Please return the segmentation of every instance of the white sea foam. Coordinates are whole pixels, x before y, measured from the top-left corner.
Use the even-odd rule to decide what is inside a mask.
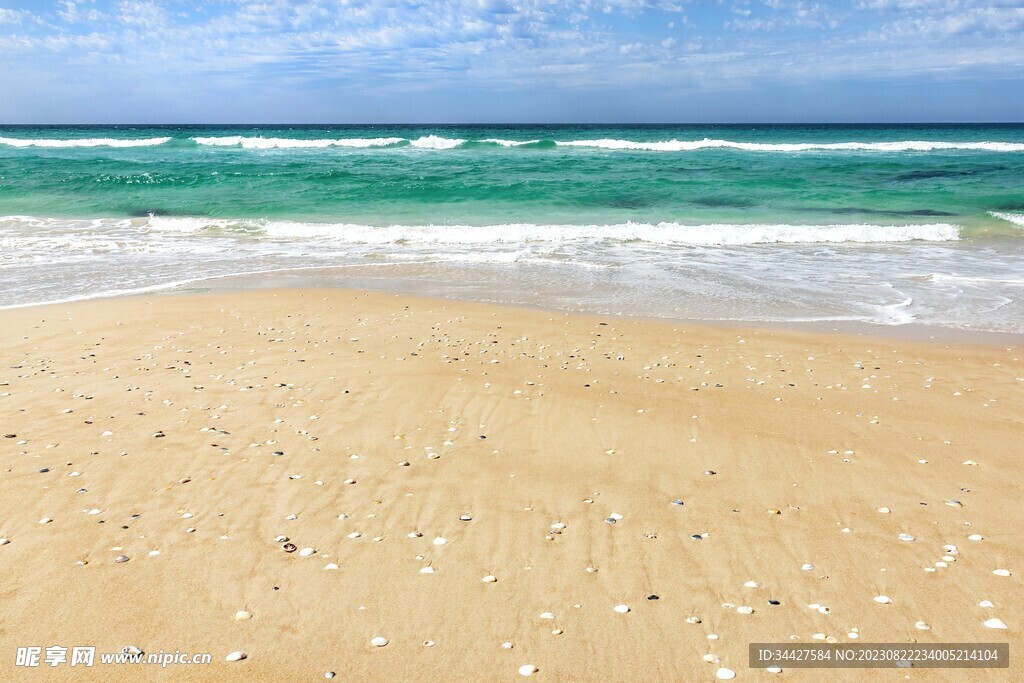
[[[29,147],[60,148],[95,147],[144,147],[161,145],[169,141],[171,137],[163,137],[136,139],[102,138],[60,139],[28,139],[0,137],[0,145],[5,145],[22,148]]]
[[[990,211],[989,214],[995,217],[1009,222],[1017,226],[1024,227],[1024,213],[998,212],[994,211]]]
[[[463,144],[467,140],[461,139],[454,139],[441,137],[434,135],[429,135],[410,141],[410,146],[415,148],[443,150],[457,147]]]
[[[870,224],[802,225],[772,224],[728,224],[686,225],[665,222],[653,224],[631,222],[613,225],[573,225],[509,224],[482,226],[450,225],[396,225],[379,227],[359,224],[333,223],[312,223],[268,220],[248,221],[178,217],[150,217],[147,227],[157,231],[194,232],[211,229],[242,232],[279,239],[291,238],[322,239],[361,244],[479,244],[545,242],[550,243],[611,241],[706,246],[730,246],[781,243],[861,243],[902,242],[915,240],[948,241],[959,239],[959,227],[949,224],[874,225]]]
[[[479,141],[486,143],[497,144],[504,147],[516,147],[526,145],[539,143],[540,139],[524,141],[519,141],[491,138],[487,138]]]
[[[405,138],[393,137],[370,138],[314,139],[271,138],[238,136],[223,136],[221,137],[195,137],[191,138],[196,144],[204,146],[219,146],[240,147],[244,149],[308,149],[335,147],[360,148],[387,147],[403,142]]]
[[[721,148],[760,152],[848,151],[871,151],[884,152],[954,150],[1001,152],[1024,152],[1024,143],[996,142],[984,141],[976,142],[920,141],[817,143],[765,143],[743,142],[706,138],[702,140],[688,141],[675,140],[655,142],[642,142],[614,139],[556,141],[557,146],[597,148],[612,150],[683,151]]]

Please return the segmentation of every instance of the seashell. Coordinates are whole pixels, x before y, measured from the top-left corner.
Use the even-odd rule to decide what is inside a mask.
[[[689,616],[691,617],[687,617],[686,622],[690,624],[700,624],[702,620],[698,617],[694,616]]]
[[[988,600],[984,600],[980,602],[979,603],[979,607],[988,608],[993,608],[995,604]]]
[[[289,541],[289,537],[282,535],[280,535],[274,538],[275,542],[282,543]]]
[[[675,499],[671,501],[672,506],[673,505],[680,506],[684,506],[684,501],[680,499]]]
[[[417,531],[413,531],[406,536],[409,538],[418,538],[423,536],[422,532]]]
[[[773,665],[766,668],[766,672],[771,673],[780,673],[782,672],[782,668],[776,665]]]
[[[617,522],[624,518],[621,514],[615,512],[613,512],[609,515],[609,519],[613,519]]]
[[[953,499],[955,500],[948,500],[944,501],[946,505],[953,507],[958,507],[956,508],[962,507],[962,505],[961,501],[957,500]]]
[[[324,568],[324,570],[336,570],[340,567],[335,563],[328,563]]]
[[[623,614],[630,612],[630,607],[624,604],[621,604],[614,607],[613,610],[618,613]]]
[[[737,613],[747,615],[752,614],[755,610],[749,606],[741,606],[736,608]]]
[[[182,520],[183,519],[189,519],[193,517],[194,517],[193,513],[187,512],[181,515]]]
[[[293,521],[297,519],[297,515],[293,514],[291,514],[286,517],[286,520],[291,521]]]
[[[297,551],[297,546],[291,542],[282,544],[282,549],[287,553],[291,553]]]
[[[748,588],[757,588],[758,586],[757,582],[752,580],[751,580],[744,583],[744,586]]]
[[[346,538],[353,539],[359,538],[362,535],[358,532],[352,532],[346,536]]]
[[[968,535],[968,540],[975,541],[979,541],[983,540],[983,536],[979,534],[973,534],[969,536]]]
[[[779,515],[781,514],[781,510],[772,508],[774,509],[769,509],[766,511],[770,514],[775,515]]]
[[[352,485],[356,483],[357,483],[355,479],[345,479],[343,483],[348,485]]]
[[[984,626],[993,629],[1006,629],[1007,627],[1005,623],[1001,620],[997,618],[990,618],[984,622]]]
[[[126,646],[122,648],[122,653],[130,655],[140,655],[144,654],[144,651],[137,647],[133,646]]]
[[[551,524],[550,528],[552,529],[561,530],[566,528],[565,524],[561,522],[558,522]]]
[[[298,552],[300,556],[307,557],[312,555],[316,553],[315,549],[311,547],[307,547]]]
[[[329,679],[333,679],[336,675],[336,673],[332,671],[325,672],[324,677],[324,678]]]
[[[891,512],[890,508],[886,507],[883,506],[876,509],[879,513],[887,514]]]
[[[718,659],[716,655],[709,653],[704,655],[703,655],[702,659],[706,662],[710,663],[714,663],[718,661]]]
[[[514,647],[512,642],[508,641],[502,643],[501,647],[504,649],[511,649]]]
[[[539,618],[544,619],[555,619],[555,615],[553,613],[549,612],[544,612],[539,615]]]
[[[115,559],[115,563],[123,563],[128,562],[130,558],[128,556],[124,555],[120,555],[116,558]]]
[[[296,474],[289,475],[288,479],[294,480],[301,479],[303,475],[297,474]]]
[[[962,463],[965,465],[972,466],[977,466],[978,464],[977,462],[969,459],[970,460],[966,460]]]
[[[431,574],[435,573],[435,571],[431,566],[427,566],[420,569],[418,573],[425,574]]]
[[[606,524],[607,523],[613,525],[615,524],[617,520],[612,517],[609,517],[605,519]]]
[[[225,658],[226,661],[231,662],[239,661],[243,660],[247,658],[247,654],[242,651],[235,651],[228,654]]]
[[[1011,576],[1011,572],[1006,569],[997,569],[992,572],[995,575],[1003,577],[1007,577]]]
[[[769,605],[778,606],[782,603],[776,599],[771,599],[768,600]]]
[[[410,466],[411,463],[408,461],[401,461],[400,463],[399,461],[399,466],[406,467]]]
[[[555,629],[551,631],[552,635],[561,635],[563,632],[563,630],[561,629]]]
[[[243,621],[251,619],[253,615],[249,612],[244,610],[238,610],[234,615],[234,619],[237,621]]]
[[[588,566],[585,570],[589,573],[595,573],[599,570],[597,568],[592,566]]]
[[[801,570],[808,571],[813,569],[813,565],[809,563],[806,563],[801,566]]]
[[[724,667],[720,667],[716,672],[716,678],[720,680],[729,680],[734,679],[736,675],[734,671]]]
[[[876,603],[883,604],[888,604],[892,602],[892,599],[887,596],[880,595],[873,598]]]
[[[493,583],[497,581],[496,577],[492,575],[487,575],[482,578],[482,582],[487,583]]]
[[[931,626],[927,622],[921,621],[916,621],[915,624],[915,628],[922,630],[930,630]]]
[[[519,667],[518,671],[521,676],[528,677],[533,675],[539,671],[537,667],[531,664],[526,664]]]
[[[904,533],[902,533],[898,535],[899,540],[904,541],[913,541],[916,539],[912,535]]]
[[[10,543],[9,539],[5,538],[0,538],[0,546],[2,546]]]
[[[47,524],[52,522],[53,520],[52,519],[47,517],[44,517],[40,519],[38,523],[41,524]]]
[[[436,537],[433,541],[433,545],[439,546],[441,545],[445,545],[448,541],[444,538],[442,537]]]
[[[467,514],[464,514],[459,517],[460,521],[462,521],[467,522],[472,520],[472,516]]]
[[[376,647],[383,647],[387,645],[389,641],[385,637],[378,636],[371,639],[370,644]]]

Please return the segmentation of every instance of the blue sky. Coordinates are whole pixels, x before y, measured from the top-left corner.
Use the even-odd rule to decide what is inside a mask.
[[[1024,121],[1024,0],[836,0],[584,0],[546,2],[539,0],[61,0],[0,0],[0,123],[233,122],[539,122]]]

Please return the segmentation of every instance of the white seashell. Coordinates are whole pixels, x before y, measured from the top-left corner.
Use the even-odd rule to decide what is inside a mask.
[[[289,479],[294,480],[301,479],[303,475],[295,474],[291,474],[293,475],[289,475]]]
[[[501,647],[504,649],[511,649],[514,647],[512,642],[508,641],[502,643]]]
[[[706,662],[710,663],[714,663],[718,661],[718,657],[716,655],[708,653],[708,654],[703,655],[702,659]]]
[[[691,616],[686,619],[686,623],[693,624],[697,624],[701,623],[701,619],[695,616]]]
[[[116,563],[123,563],[128,562],[130,558],[124,555],[119,555],[115,560]]]
[[[282,543],[289,541],[289,537],[282,535],[278,535],[280,536],[275,537],[275,542]]]
[[[346,537],[350,539],[355,539],[360,537],[362,535],[358,532],[353,532],[349,534]]]
[[[551,631],[552,635],[561,635],[563,632],[563,630],[561,629],[555,629]]]
[[[425,640],[422,644],[423,647],[433,647],[435,644],[435,642],[431,640]]]
[[[496,577],[492,575],[488,575],[483,577],[482,582],[487,583],[493,583],[497,581]]]
[[[315,549],[311,547],[307,547],[299,551],[299,555],[305,557],[311,556],[316,553]]]
[[[53,520],[52,519],[47,517],[44,517],[40,519],[38,523],[41,524],[47,524],[52,522]]]
[[[915,539],[913,536],[905,533],[902,533],[898,535],[899,540],[906,541],[914,541]]]
[[[425,574],[431,574],[435,573],[435,571],[431,566],[427,566],[420,569],[418,573]]]
[[[5,538],[0,538],[0,546],[2,546],[10,543],[9,539]]]
[[[614,519],[615,521],[619,521],[624,518],[621,514],[613,512],[609,516],[610,519]]]
[[[961,501],[957,500],[948,500],[944,501],[946,505],[953,507],[962,507],[962,505]]]
[[[143,650],[137,647],[133,646],[126,646],[122,648],[122,653],[130,655],[139,655],[143,654]]]
[[[565,524],[561,522],[558,522],[551,524],[550,528],[553,529],[561,530],[566,528]]]
[[[247,653],[240,651],[235,651],[228,654],[224,659],[229,662],[233,662],[243,660],[247,658]]]
[[[993,608],[995,604],[988,600],[984,600],[980,602],[979,603],[979,607],[988,608]]]
[[[746,615],[753,614],[754,610],[751,606],[741,606],[736,608],[737,613]]]
[[[344,483],[348,485],[352,485],[356,483],[356,480],[354,479],[347,479],[343,481],[345,482]]]
[[[324,677],[324,678],[329,679],[333,679],[336,675],[336,673],[332,671],[325,672]]]
[[[422,532],[417,531],[413,531],[407,535],[407,538],[418,538],[423,536]]]
[[[460,521],[462,521],[467,522],[472,520],[472,516],[467,514],[464,514],[459,517]]]
[[[858,639],[859,637],[859,633],[855,631],[852,631],[847,634],[847,638],[854,639]]]
[[[387,645],[389,641],[383,637],[378,636],[371,639],[370,644],[376,647],[383,647]]]
[[[531,676],[539,671],[537,667],[531,664],[526,664],[519,667],[518,671],[521,676],[527,677]]]
[[[729,680],[734,679],[736,675],[734,671],[727,668],[723,667],[716,670],[716,678],[720,680]]]
[[[630,607],[624,604],[621,604],[614,607],[613,610],[618,613],[623,614],[630,612]]]
[[[599,570],[597,568],[592,566],[588,566],[585,570],[589,573],[595,573]]]
[[[995,569],[992,574],[1003,577],[1007,577],[1011,576],[1011,572],[1006,569]]]
[[[780,673],[782,672],[782,668],[778,666],[774,665],[766,668],[766,672],[771,673]]]
[[[751,580],[746,582],[745,582],[744,586],[750,588],[757,588],[758,586],[757,582]]]
[[[885,514],[887,514],[891,512],[890,508],[884,506],[882,507],[877,508],[877,512]]]
[[[286,520],[293,521],[297,519],[297,517],[295,514],[291,514],[286,517]]]
[[[801,566],[801,570],[808,571],[813,569],[813,565],[808,563],[806,563]]]
[[[822,614],[826,614],[826,615],[831,613],[831,609],[829,607],[825,606],[819,606],[817,609],[818,612]]]
[[[555,615],[553,613],[549,612],[544,612],[539,615],[539,618],[544,619],[555,619]]]
[[[922,630],[930,630],[931,626],[927,622],[921,621],[917,621],[915,624],[915,628]]]
[[[968,540],[975,541],[979,541],[983,540],[983,536],[979,534],[973,534],[969,536],[968,535]]]
[[[893,601],[887,596],[881,595],[873,598],[876,603],[884,604],[888,604]]]
[[[234,619],[237,621],[242,621],[251,619],[253,615],[249,612],[244,610],[238,610],[234,615]]]
[[[338,564],[332,563],[328,563],[324,568],[324,570],[335,570],[339,568]]]
[[[819,632],[812,635],[812,639],[819,640],[824,640],[827,638],[826,634],[822,633]]]
[[[438,545],[436,546],[444,545],[448,542],[447,541],[446,539],[442,537],[436,537],[433,541],[433,545]]]
[[[993,629],[1006,629],[1007,627],[1005,623],[1001,620],[997,618],[990,618],[984,622],[984,626]]]

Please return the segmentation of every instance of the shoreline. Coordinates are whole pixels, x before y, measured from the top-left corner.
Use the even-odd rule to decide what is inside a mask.
[[[1018,445],[1024,405],[1022,347],[853,336],[581,314],[358,290],[295,289],[126,297],[1,311],[0,410],[8,416],[0,448],[0,560],[6,565],[9,609],[0,638],[0,678],[25,673],[13,665],[15,647],[54,645],[212,654],[212,664],[170,667],[184,680],[276,680],[337,674],[341,680],[520,680],[519,667],[534,666],[537,681],[713,680],[722,668],[744,681],[771,677],[747,668],[748,643],[1009,642],[1013,651],[1024,644],[1018,615],[1024,612]],[[930,681],[1015,680],[1016,659],[1010,670],[917,670],[914,677]],[[134,680],[139,669],[101,665],[76,671],[84,681]],[[903,679],[906,671],[829,670],[830,680]],[[782,666],[786,680],[819,680],[823,671]]]

